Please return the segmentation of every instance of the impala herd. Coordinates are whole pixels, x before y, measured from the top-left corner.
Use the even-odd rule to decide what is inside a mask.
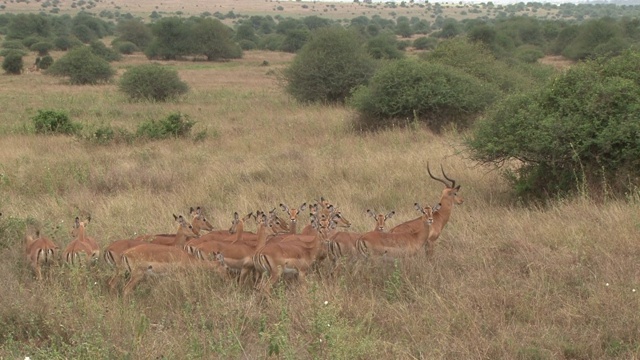
[[[458,194],[460,186],[441,169],[445,180],[434,176],[427,165],[428,176],[445,185],[439,203],[433,207],[414,204],[420,216],[387,230],[384,223],[396,213],[379,214],[367,209],[367,213],[374,221],[373,231],[360,233],[338,230],[350,227],[351,223],[331,204],[322,197],[318,203],[309,206],[305,202],[295,209],[280,203],[280,207],[286,215],[285,219],[279,217],[274,209],[267,213],[259,211],[242,216],[235,212],[230,230],[215,230],[204,215],[201,208],[191,209],[191,223],[181,215],[173,215],[177,225],[176,234],[141,235],[136,238],[114,241],[102,251],[96,240],[86,233],[90,217],[83,221],[77,216],[73,225],[72,240],[63,250],[61,260],[70,265],[91,265],[102,259],[115,273],[107,282],[112,292],[116,292],[120,282],[128,273],[128,279],[122,291],[123,296],[128,296],[145,276],[172,273],[182,269],[203,268],[212,270],[223,277],[236,277],[241,284],[251,282],[255,288],[269,292],[273,284],[285,274],[294,274],[303,282],[306,275],[316,264],[328,258],[331,264],[331,273],[335,274],[342,262],[373,257],[398,258],[416,255],[423,247],[429,256],[433,254],[435,243],[449,219],[454,204],[462,204],[463,200]],[[53,241],[37,232],[35,236],[25,235],[26,255],[37,279],[42,279],[42,267],[58,262],[58,248]],[[298,232],[298,221],[308,207],[309,223]],[[255,221],[257,228],[256,233],[245,231],[245,223]]]

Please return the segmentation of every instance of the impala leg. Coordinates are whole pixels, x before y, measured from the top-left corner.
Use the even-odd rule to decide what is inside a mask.
[[[130,278],[123,290],[123,296],[126,297],[135,287],[140,281],[144,279],[145,275],[145,271],[135,270],[130,274]]]

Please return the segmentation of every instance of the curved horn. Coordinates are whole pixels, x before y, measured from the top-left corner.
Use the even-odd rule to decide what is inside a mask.
[[[454,188],[455,186],[455,180],[448,177],[444,171],[442,164],[441,165],[441,170],[444,177],[452,183],[451,188]]]
[[[449,184],[442,179],[436,177],[432,175],[432,174],[429,167],[429,163],[427,163],[427,167],[428,173],[432,179],[436,180],[443,183],[446,187],[449,187]]]

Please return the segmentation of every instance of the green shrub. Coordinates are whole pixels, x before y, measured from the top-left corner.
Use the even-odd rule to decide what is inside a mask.
[[[529,196],[544,196],[548,194],[563,194],[590,189],[598,194],[613,191],[621,194],[639,185],[640,171],[640,147],[637,140],[640,136],[640,53],[628,51],[621,56],[607,60],[600,59],[575,66],[551,81],[543,88],[527,94],[514,95],[501,102],[482,120],[477,122],[472,135],[466,141],[474,159],[483,163],[502,164],[511,160],[518,160],[519,164],[516,170],[506,173],[518,194]]]
[[[4,49],[0,50],[0,56],[5,57],[6,57],[12,54],[15,55],[22,57],[28,55],[28,52],[24,50],[18,49]]]
[[[68,77],[71,84],[95,84],[109,82],[115,74],[115,70],[110,65],[107,61],[94,54],[90,48],[86,46],[82,46],[73,49],[59,59],[48,69],[47,73],[56,76]]]
[[[413,45],[416,49],[421,50],[431,50],[435,48],[437,44],[437,40],[434,38],[424,36],[418,38],[413,41]]]
[[[2,65],[3,70],[8,74],[21,74],[23,70],[24,65],[22,56],[16,52],[12,51],[4,57]]]
[[[91,51],[96,55],[109,62],[118,61],[122,59],[122,55],[114,50],[109,48],[100,40],[95,40],[90,45]]]
[[[329,27],[316,30],[309,41],[299,52],[289,67],[284,70],[284,77],[286,84],[286,91],[299,101],[306,102],[343,102],[354,87],[365,84],[373,73],[375,64],[373,59],[369,56],[361,45],[361,40],[356,33],[340,27]]]
[[[38,67],[43,70],[45,70],[49,68],[53,63],[54,62],[53,58],[49,55],[46,55],[41,58],[39,64],[38,62]]]
[[[75,47],[81,46],[84,44],[74,37],[66,36],[59,36],[61,37],[57,37],[54,41],[54,46],[56,50],[65,51]]]
[[[44,56],[48,54],[53,48],[53,44],[52,44],[48,42],[39,42],[30,46],[30,50],[32,51],[36,51],[37,52],[39,56]]]
[[[38,110],[38,114],[32,118],[36,133],[41,134],[75,134],[82,128],[81,124],[73,123],[65,112],[52,110]]]
[[[257,48],[257,47],[256,43],[250,40],[249,40],[244,39],[239,41],[239,46],[240,46],[242,50],[253,50]]]
[[[540,58],[544,57],[544,53],[539,47],[532,45],[522,45],[516,49],[515,53],[515,57],[519,60],[526,63],[533,63],[537,62]]]
[[[3,40],[2,47],[4,49],[25,49],[25,47],[20,40],[5,40],[4,42]]]
[[[139,49],[134,43],[127,41],[120,41],[113,45],[117,50],[119,52],[122,54],[128,54],[126,55],[132,54],[135,52],[139,51]]]
[[[399,43],[394,34],[383,33],[369,39],[366,44],[366,48],[368,52],[373,58],[378,59],[399,59],[404,57],[404,53],[399,50]]]
[[[176,98],[188,92],[188,85],[180,79],[176,70],[155,64],[147,64],[130,68],[123,74],[119,84],[119,89],[126,94],[133,100],[144,100],[165,101]]]
[[[406,59],[387,63],[382,66],[371,79],[368,86],[363,86],[355,90],[349,103],[358,110],[365,125],[378,126],[400,119],[416,119],[425,120],[432,128],[437,129],[446,123],[451,121],[463,124],[468,120],[469,116],[480,112],[496,100],[500,93],[499,88],[452,67],[443,64],[426,62],[412,59]]]
[[[421,54],[421,58],[431,62],[437,62],[457,68],[482,80],[495,85],[505,92],[509,92],[527,90],[535,86],[541,85],[536,80],[520,73],[518,70],[511,67],[505,62],[497,60],[493,54],[481,43],[474,43],[465,38],[456,38],[451,40],[446,40],[439,43],[435,50],[427,53]]]
[[[284,35],[272,33],[266,35],[261,38],[261,42],[259,47],[264,50],[275,51],[279,51],[285,39]]]
[[[188,136],[195,122],[189,120],[187,116],[180,113],[173,113],[166,118],[159,121],[152,120],[141,123],[137,129],[136,136],[151,139],[163,139],[171,137],[184,137]]]

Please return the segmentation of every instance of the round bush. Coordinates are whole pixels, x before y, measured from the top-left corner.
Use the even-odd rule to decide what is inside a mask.
[[[369,56],[361,45],[362,41],[357,33],[338,27],[317,29],[309,41],[299,52],[291,64],[284,72],[287,92],[299,101],[306,102],[343,102],[354,87],[366,83],[373,73],[375,64],[373,59]]]
[[[23,60],[21,55],[13,52],[12,52],[5,56],[2,65],[3,70],[8,74],[21,74],[24,66]]]
[[[43,70],[45,70],[49,68],[53,63],[54,62],[53,58],[49,55],[44,55],[46,56],[43,56],[38,64],[38,67]]]
[[[74,47],[82,46],[82,42],[73,37],[61,36],[62,37],[57,37],[54,41],[54,46],[56,50],[65,51],[66,51]]]
[[[569,193],[589,189],[597,194],[635,191],[640,184],[640,148],[637,143],[640,136],[640,80],[637,70],[640,66],[640,53],[628,51],[621,56],[607,60],[592,61],[577,65],[553,79],[543,88],[532,92],[510,97],[501,102],[484,118],[477,122],[472,135],[466,142],[473,156],[478,162],[500,164],[517,159],[519,164],[516,171],[506,173],[519,194],[538,197]]]
[[[119,53],[129,55],[134,53],[135,52],[139,51],[139,48],[133,43],[129,41],[120,41],[113,45],[117,50]]]
[[[240,46],[242,50],[253,50],[257,48],[257,47],[256,43],[250,40],[242,39],[244,40],[240,40],[239,45]]]
[[[25,47],[20,40],[5,40],[2,44],[2,48],[5,49],[25,49]]]
[[[420,37],[414,40],[413,45],[416,49],[421,50],[428,50],[433,49],[435,48],[437,44],[437,40],[434,38],[432,38],[424,36],[425,37]]]
[[[107,61],[94,54],[88,46],[82,46],[71,50],[56,62],[48,69],[47,73],[56,76],[69,77],[70,84],[95,84],[109,82],[115,74],[115,70],[110,65]]]
[[[474,114],[484,109],[496,100],[500,93],[498,88],[460,70],[443,64],[432,63],[411,59],[406,59],[386,63],[380,68],[372,78],[368,86],[362,86],[354,91],[350,102],[361,114],[364,121],[371,125],[384,125],[385,120],[404,119],[420,119],[427,120],[432,127],[439,128],[446,122],[458,119],[466,120],[470,114]]]
[[[167,68],[161,65],[155,64],[148,64],[134,67],[131,68],[124,73],[119,83],[119,89],[126,94],[133,100],[144,100],[165,101],[176,98],[188,92],[188,85],[180,79],[176,70]]]
[[[122,55],[118,52],[114,51],[113,49],[109,48],[100,40],[96,40],[91,43],[90,47],[93,53],[98,56],[109,62],[118,61],[122,59]]]

